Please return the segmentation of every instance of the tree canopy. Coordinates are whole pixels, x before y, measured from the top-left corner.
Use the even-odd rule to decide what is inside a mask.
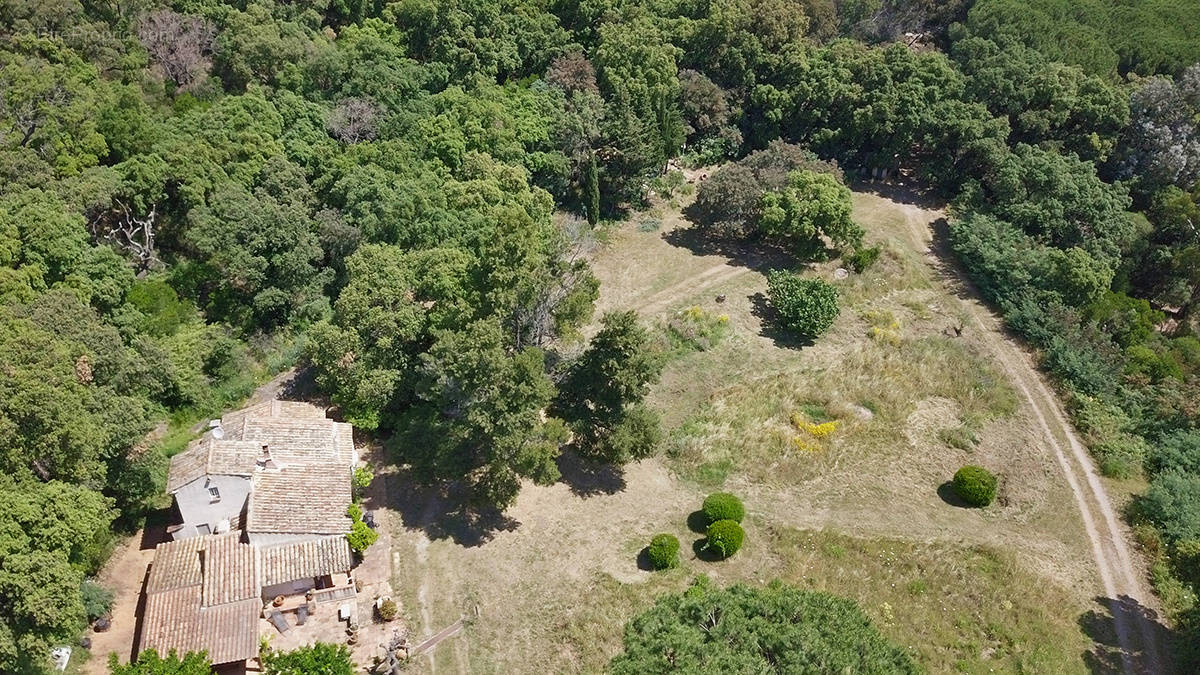
[[[736,585],[724,590],[719,588],[701,576],[684,593],[662,595],[653,607],[626,624],[623,652],[609,664],[613,673],[720,672],[862,672],[918,673],[919,669],[907,653],[887,641],[852,601],[821,592],[799,590],[777,582],[761,588]]]
[[[645,393],[659,375],[652,334],[631,315],[612,313],[585,345],[599,284],[586,263],[601,222],[642,207],[668,167],[716,164],[689,211],[700,230],[782,250],[801,264],[840,255],[854,269],[867,253],[846,185],[860,176],[901,176],[949,199],[949,246],[1011,327],[1036,347],[1106,472],[1146,475],[1152,486],[1141,516],[1164,536],[1164,555],[1191,562],[1191,511],[1181,495],[1199,471],[1181,437],[1200,428],[1199,243],[1200,163],[1200,15],[1187,0],[978,0],[608,2],[157,0],[124,3],[11,0],[0,8],[0,461],[0,470],[19,493],[13,513],[66,503],[78,516],[50,531],[24,517],[0,524],[10,555],[0,581],[0,671],[38,670],[24,655],[74,635],[84,623],[79,580],[99,563],[111,524],[129,525],[162,494],[166,444],[149,431],[166,419],[183,428],[240,400],[256,367],[299,359],[312,367],[317,387],[354,425],[387,438],[392,457],[429,481],[463,487],[479,505],[509,505],[523,480],[555,481],[558,455],[566,445],[594,459],[619,462],[651,453],[662,433]],[[836,297],[822,292],[809,310],[819,334],[836,313]]]

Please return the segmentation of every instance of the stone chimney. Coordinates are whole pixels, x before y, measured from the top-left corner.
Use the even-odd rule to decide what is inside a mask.
[[[272,459],[268,445],[264,444],[262,447],[262,452],[259,458],[256,462],[257,469],[261,470],[278,468],[276,464]]]

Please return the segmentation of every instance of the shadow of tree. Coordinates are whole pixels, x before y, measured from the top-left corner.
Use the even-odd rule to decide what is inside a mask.
[[[719,562],[725,559],[720,554],[720,553],[713,549],[707,547],[707,538],[703,537],[693,541],[692,548],[694,554],[697,559],[706,562]]]
[[[780,348],[793,349],[801,349],[814,344],[814,340],[797,336],[779,327],[776,322],[776,313],[766,296],[762,293],[756,293],[748,297],[751,302],[751,313],[760,320],[760,335],[770,339]]]
[[[590,460],[571,450],[564,450],[556,461],[561,477],[560,481],[568,485],[573,494],[584,497],[615,494],[625,489],[626,485],[624,468],[615,464]]]
[[[468,501],[466,491],[460,483],[433,485],[422,482],[407,468],[401,468],[395,472],[378,477],[388,481],[387,488],[391,508],[400,514],[404,528],[421,530],[430,539],[451,539],[460,546],[475,547],[491,541],[497,533],[515,530],[521,523],[495,507],[480,507]]]
[[[869,193],[898,202],[916,206],[927,209],[937,209],[945,205],[946,200],[930,187],[924,186],[914,181],[884,181],[848,180],[849,187],[856,191]]]
[[[699,256],[721,256],[727,258],[729,264],[761,271],[778,268],[791,269],[800,262],[792,252],[774,243],[755,237],[740,239],[730,234],[714,231],[694,224],[690,227],[679,227],[663,233],[662,239],[673,246],[686,249]]]
[[[148,512],[143,520],[139,549],[144,550],[154,549],[158,544],[171,541],[171,537],[167,530],[170,525],[181,520],[176,511],[174,504],[170,507]]]
[[[642,571],[655,571],[655,569],[649,558],[649,546],[644,547],[638,552],[636,560],[637,568]]]
[[[319,390],[315,381],[316,371],[309,365],[305,364],[297,367],[294,375],[282,384],[278,394],[279,400],[308,402],[327,407],[331,404],[328,397]]]
[[[687,527],[693,532],[699,534],[707,534],[708,519],[702,510],[696,510],[689,514],[687,518]]]
[[[1091,673],[1148,672],[1176,672],[1165,647],[1173,642],[1172,631],[1162,623],[1156,611],[1146,607],[1133,598],[1121,594],[1116,599],[1099,596],[1094,599],[1099,608],[1090,610],[1079,617],[1078,622],[1084,633],[1095,642],[1094,648],[1084,653],[1083,658]],[[1114,617],[1120,615],[1128,629],[1132,650],[1127,652],[1121,644],[1116,631]],[[1138,629],[1147,625],[1151,634],[1145,635]],[[1146,645],[1148,639],[1152,644]]]

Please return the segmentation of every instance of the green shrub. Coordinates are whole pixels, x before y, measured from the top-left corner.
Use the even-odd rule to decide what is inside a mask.
[[[353,522],[350,532],[346,535],[350,546],[353,551],[361,554],[377,540],[379,535],[360,520]]]
[[[289,651],[267,650],[261,656],[265,675],[352,675],[356,670],[349,650],[346,645],[317,642],[317,643]]]
[[[379,534],[368,526],[362,519],[362,509],[356,504],[352,503],[348,508],[347,513],[352,521],[351,531],[346,535],[351,549],[357,553],[361,554],[378,539]]]
[[[678,538],[671,534],[661,533],[653,537],[647,551],[649,562],[655,570],[662,570],[677,567],[679,563],[679,555],[680,544]]]
[[[768,273],[768,295],[772,306],[776,311],[783,327],[803,338],[814,339],[831,327],[839,312],[837,291],[831,284],[819,279],[807,279],[791,272],[776,270]]]
[[[740,523],[744,519],[745,511],[742,501],[732,493],[718,492],[710,495],[703,501],[702,510],[710,524],[720,520],[730,520]]]
[[[1142,514],[1157,526],[1163,537],[1171,545],[1184,541],[1200,539],[1200,475],[1192,474],[1171,470],[1157,475],[1146,492],[1138,501]]]
[[[996,477],[990,472],[982,467],[973,465],[968,465],[959,469],[953,477],[953,486],[956,493],[967,503],[973,506],[982,507],[989,505],[995,498],[997,483]]]
[[[1120,479],[1130,478],[1138,474],[1142,467],[1149,452],[1148,445],[1141,437],[1134,434],[1121,432],[1107,437],[1092,445],[1091,449],[1097,460],[1103,475]]]
[[[1143,375],[1155,382],[1159,382],[1167,378],[1183,379],[1183,371],[1175,356],[1169,352],[1142,344],[1131,346],[1124,351],[1127,359],[1126,366],[1126,372],[1130,374]]]
[[[871,267],[877,260],[881,251],[880,247],[876,246],[872,247],[861,247],[857,248],[850,254],[844,257],[844,262],[855,272],[861,274]]]
[[[1161,437],[1154,445],[1151,450],[1148,462],[1148,469],[1155,474],[1170,471],[1200,475],[1200,431],[1190,430],[1185,431],[1179,430]]]
[[[114,598],[114,592],[90,580],[85,580],[82,584],[80,589],[84,608],[89,622],[93,621],[108,614]]]
[[[396,604],[392,599],[388,598],[383,600],[379,605],[378,610],[380,617],[385,621],[392,621],[398,616],[398,608]]]
[[[368,466],[363,465],[355,468],[353,474],[353,493],[356,500],[361,499],[365,491],[370,485],[374,476],[372,469]]]
[[[709,526],[706,533],[707,539],[706,548],[717,551],[723,558],[727,558],[735,554],[742,546],[745,534],[743,529],[739,523],[733,520],[718,520]]]

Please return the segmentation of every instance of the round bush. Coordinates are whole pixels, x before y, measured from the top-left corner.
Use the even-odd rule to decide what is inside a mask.
[[[953,486],[956,493],[967,503],[973,506],[980,507],[987,506],[994,500],[997,486],[997,478],[982,466],[968,465],[959,469],[953,477]]]
[[[710,524],[720,520],[732,520],[740,523],[744,519],[745,511],[744,506],[740,499],[733,494],[722,492],[710,494],[703,502],[702,511]]]
[[[662,570],[677,567],[679,563],[679,556],[680,542],[674,535],[663,533],[655,535],[652,539],[647,552],[650,563],[655,570]]]
[[[707,547],[716,551],[724,558],[730,557],[740,549],[744,540],[744,531],[740,524],[733,520],[718,520],[710,525],[707,529]]]
[[[770,303],[775,309],[784,328],[806,339],[814,339],[831,327],[839,313],[837,290],[830,284],[820,279],[807,279],[789,271],[776,270],[768,274],[768,295]]]
[[[380,618],[386,621],[393,621],[398,615],[398,608],[396,604],[392,599],[388,598],[381,602],[378,608]]]

